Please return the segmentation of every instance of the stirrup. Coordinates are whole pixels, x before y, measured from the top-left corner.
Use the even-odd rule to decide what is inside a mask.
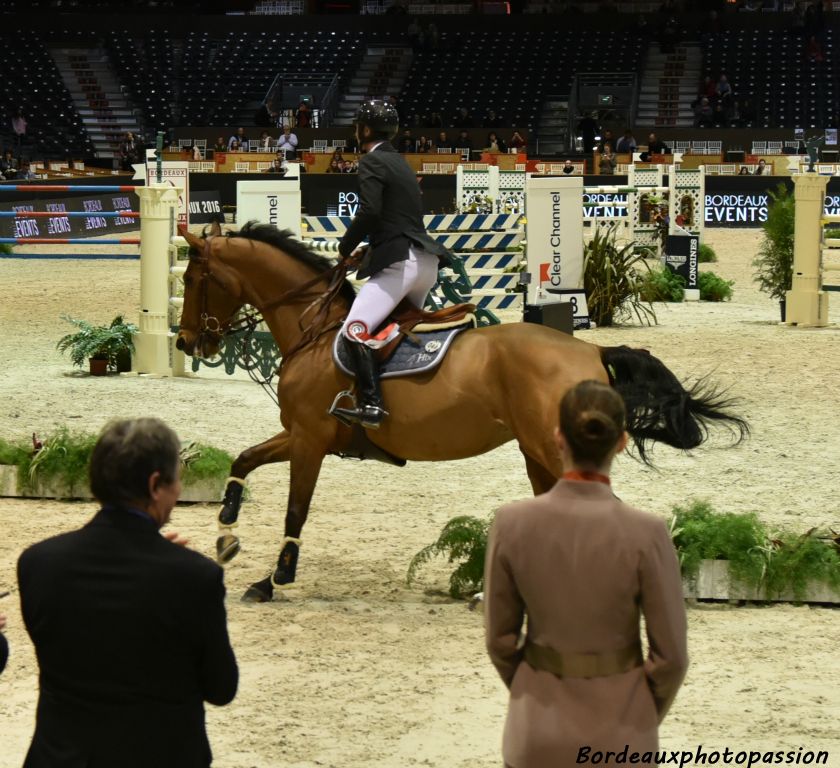
[[[364,428],[369,429],[378,429],[385,417],[390,415],[385,409],[378,406],[368,405],[363,405],[354,409],[336,408],[333,415],[343,423],[350,425],[359,424]]]
[[[352,404],[352,409],[357,410],[358,408],[355,396],[351,390],[345,390],[338,393],[334,399],[332,404],[328,410],[328,414],[333,416],[346,426],[352,426],[356,422],[348,418],[343,414],[348,410],[338,408],[338,403],[345,398],[349,398]]]

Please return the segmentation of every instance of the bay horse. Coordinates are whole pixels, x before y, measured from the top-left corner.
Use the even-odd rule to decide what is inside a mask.
[[[385,405],[390,414],[378,430],[365,433],[371,448],[407,461],[447,461],[477,456],[516,439],[535,495],[548,491],[564,471],[552,437],[558,418],[558,405],[565,391],[588,378],[610,384],[625,398],[628,416],[627,427],[642,460],[648,461],[648,445],[655,440],[686,451],[697,447],[708,437],[708,427],[716,422],[731,429],[740,441],[749,433],[746,422],[731,412],[732,402],[703,380],[687,391],[665,365],[646,351],[624,347],[600,347],[538,324],[514,323],[475,328],[459,334],[436,371],[382,382]],[[229,528],[237,522],[245,478],[256,468],[274,462],[290,462],[290,483],[283,544],[272,575],[250,586],[242,600],[262,602],[272,599],[274,586],[294,582],[301,535],[325,455],[350,455],[359,435],[327,413],[337,393],[352,388],[350,378],[338,370],[332,359],[332,343],[354,297],[354,289],[332,263],[275,226],[250,224],[223,236],[218,224],[201,238],[180,230],[190,245],[190,260],[184,275],[184,302],[176,346],[189,355],[213,356],[242,306],[248,304],[260,311],[283,356],[277,384],[282,432],[240,454],[233,464],[219,518],[222,533],[217,543],[217,556],[224,563],[239,550],[239,541]]]

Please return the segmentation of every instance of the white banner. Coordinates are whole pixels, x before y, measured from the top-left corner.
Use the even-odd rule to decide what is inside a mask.
[[[570,300],[561,294],[551,294],[549,290],[583,292],[583,222],[582,211],[583,177],[534,177],[529,174],[526,185],[526,212],[527,270],[531,275],[531,282],[528,287],[527,300],[529,304],[544,304]]]
[[[289,229],[299,240],[301,236],[301,199],[299,178],[284,178],[265,181],[237,181],[237,204],[236,221],[240,226],[251,220],[273,225],[281,229]]]

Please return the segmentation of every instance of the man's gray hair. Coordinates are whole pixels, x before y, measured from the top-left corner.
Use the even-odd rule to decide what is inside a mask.
[[[121,506],[143,504],[149,500],[149,479],[153,473],[159,472],[161,484],[171,484],[177,478],[180,459],[180,443],[177,434],[161,420],[153,417],[112,421],[105,426],[92,452],[89,471],[91,491],[96,499],[104,505]]]

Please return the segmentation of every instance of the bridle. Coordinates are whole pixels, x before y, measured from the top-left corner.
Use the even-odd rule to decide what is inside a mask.
[[[198,276],[200,297],[200,311],[197,344],[201,349],[205,338],[217,343],[228,333],[244,331],[246,343],[264,317],[265,312],[280,306],[298,303],[312,299],[300,316],[298,322],[301,335],[297,342],[282,356],[281,367],[292,357],[325,333],[341,325],[344,320],[338,320],[328,326],[323,327],[334,299],[340,292],[347,274],[358,266],[357,261],[349,257],[340,259],[336,265],[300,285],[283,292],[279,297],[252,309],[241,312],[237,318],[222,322],[208,311],[210,280],[214,281],[222,290],[227,290],[226,284],[212,271],[210,263],[211,238],[207,238],[201,254],[191,255],[190,260],[198,264],[201,270]],[[327,290],[313,293],[310,289],[327,280]],[[302,321],[315,310],[312,321],[304,327]]]

